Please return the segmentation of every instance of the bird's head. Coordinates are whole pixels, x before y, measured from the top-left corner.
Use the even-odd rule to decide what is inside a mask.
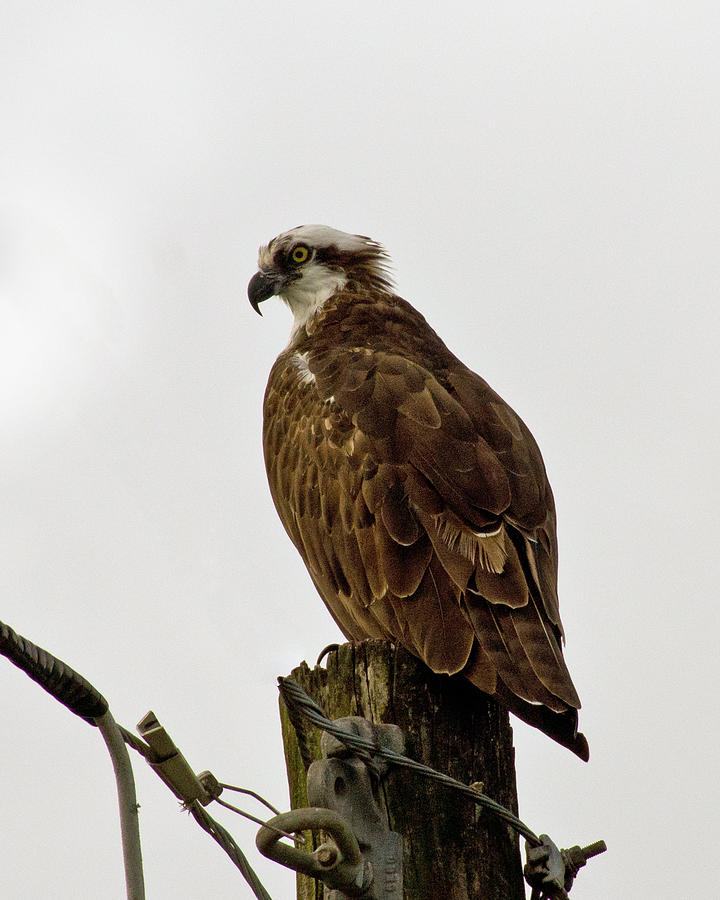
[[[248,285],[248,297],[253,308],[260,314],[259,303],[277,294],[289,305],[295,317],[295,328],[299,327],[337,291],[352,283],[386,291],[391,287],[387,257],[381,245],[366,237],[350,234],[323,225],[303,225],[281,234],[259,249],[258,270]]]

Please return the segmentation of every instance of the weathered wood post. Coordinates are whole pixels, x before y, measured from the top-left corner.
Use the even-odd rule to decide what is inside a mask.
[[[356,714],[377,724],[392,723],[403,729],[407,755],[467,784],[483,782],[483,791],[516,814],[517,804],[512,733],[507,712],[462,679],[435,675],[407,651],[387,642],[371,641],[356,645],[344,644],[327,656],[327,667],[310,668],[304,663],[291,674],[332,719]],[[453,790],[407,770],[393,770],[378,801],[387,816],[389,827],[403,838],[404,897],[408,900],[521,900],[525,897],[517,836],[510,827]],[[281,700],[282,728],[292,808],[307,806],[306,777],[307,757],[320,758],[320,732],[308,725],[305,761],[293,726]],[[298,875],[297,900],[323,900],[323,887],[313,879]]]

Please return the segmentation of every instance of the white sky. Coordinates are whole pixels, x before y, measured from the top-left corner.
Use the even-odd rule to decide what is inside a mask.
[[[711,2],[425,3],[35,2],[5,0],[0,18],[0,473],[3,501],[0,542],[1,619],[77,668],[105,694],[117,719],[130,728],[152,707],[195,768],[260,791],[279,807],[288,808],[274,680],[339,636],[277,520],[266,487],[260,440],[262,394],[270,365],[288,338],[290,315],[276,301],[255,317],[244,294],[259,244],[297,223],[319,222],[373,236],[391,252],[400,293],[420,308],[454,351],[493,385],[526,419],[542,447],[558,502],[562,606],[569,664],[583,700],[582,723],[593,753],[588,766],[519,722],[515,728],[521,816],[564,846],[605,838],[610,851],[583,870],[572,895],[577,900],[717,897],[718,600],[717,501],[720,178],[720,14]],[[124,898],[114,782],[101,736],[65,711],[10,664],[0,665],[1,897]],[[148,896],[155,900],[252,896],[221,850],[184,815],[152,771],[136,762]],[[220,810],[275,900],[293,897],[292,877],[254,851],[255,828]]]

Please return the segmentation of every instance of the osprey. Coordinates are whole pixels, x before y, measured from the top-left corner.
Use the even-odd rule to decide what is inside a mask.
[[[248,285],[249,301],[258,313],[259,303],[277,294],[295,316],[290,341],[273,366],[264,399],[264,454],[272,497],[286,531],[300,553],[316,587],[342,632],[351,642],[370,638],[397,641],[438,673],[461,674],[488,695],[496,695],[510,710],[586,760],[588,743],[577,730],[578,697],[562,655],[563,632],[558,608],[556,523],[553,497],[538,446],[522,420],[486,383],[450,352],[420,313],[392,291],[386,253],[375,240],[317,225],[303,225],[280,235],[259,249],[259,269]]]

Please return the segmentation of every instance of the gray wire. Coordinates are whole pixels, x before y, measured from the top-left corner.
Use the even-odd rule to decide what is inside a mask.
[[[267,807],[275,815],[279,815],[280,813],[278,809],[277,809],[258,793],[252,790],[219,782],[219,786],[224,789],[248,795],[254,798]]]
[[[289,677],[278,678],[280,692],[288,708],[300,713],[318,727],[330,733],[351,749],[368,753],[386,759],[394,764],[405,768],[455,789],[504,821],[525,838],[533,846],[541,846],[542,842],[534,832],[509,810],[488,796],[426,765],[394,752],[380,747],[373,742],[354,734],[349,733],[329,719],[318,704],[311,698],[295,680]]]
[[[115,775],[118,798],[127,900],[145,900],[145,893],[137,801],[132,765],[123,738],[122,732],[108,708],[104,714],[95,719],[110,754]]]
[[[226,829],[219,823],[212,818],[196,799],[187,808],[196,821],[225,851],[239,870],[252,890],[257,900],[272,900],[240,848]]]
[[[299,843],[305,843],[305,838],[301,835],[285,831],[252,814],[216,797],[214,801],[225,808],[257,824],[276,832],[283,837],[286,837]]]
[[[155,756],[148,744],[121,725],[117,726],[123,738],[124,742],[150,762],[157,762]]]
[[[258,900],[272,900],[249,863],[246,857],[229,832],[219,823],[210,816],[199,801],[195,800],[186,807],[200,827],[213,837],[227,854],[246,880]],[[155,762],[154,755],[151,749],[146,743],[122,726],[117,727],[124,741],[149,762]],[[265,826],[266,823],[227,804],[223,801],[217,800],[221,805],[226,806]]]

